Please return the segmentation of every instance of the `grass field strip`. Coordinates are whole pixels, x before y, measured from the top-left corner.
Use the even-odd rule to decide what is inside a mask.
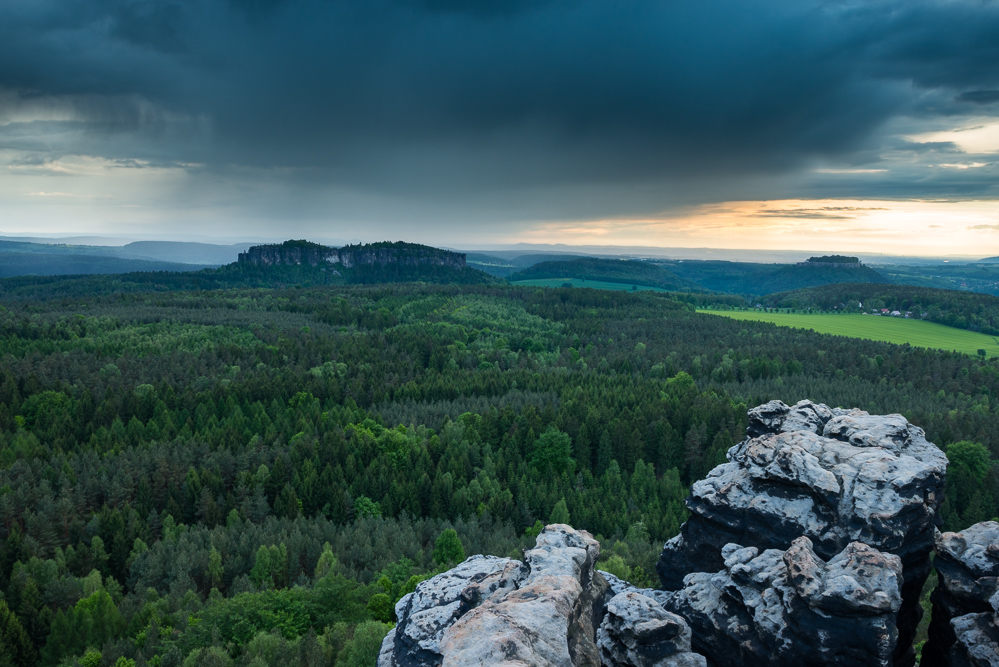
[[[925,321],[885,316],[853,314],[807,314],[754,311],[699,310],[698,312],[742,320],[763,321],[778,325],[812,330],[821,333],[844,336],[937,349],[950,350],[975,355],[979,349],[985,349],[988,357],[999,356],[999,339],[993,336]]]

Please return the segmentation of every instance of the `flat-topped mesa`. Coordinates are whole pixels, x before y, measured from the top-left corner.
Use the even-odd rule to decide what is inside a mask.
[[[902,601],[897,620],[899,639],[895,665],[911,665],[915,658],[910,646],[921,612],[917,599],[930,569],[930,557],[947,462],[945,455],[925,438],[923,430],[907,422],[901,415],[880,416],[803,401],[792,407],[773,400],[749,411],[748,437],[728,451],[729,463],[718,466],[694,486],[686,504],[692,513],[679,535],[666,543],[656,571],[667,590],[682,589],[685,575],[697,572],[715,572],[724,568],[723,546],[732,543],[766,549],[787,550],[801,535],[809,538],[820,558],[828,560],[856,541],[899,557],[903,568]]]
[[[664,608],[685,618],[692,630],[693,650],[707,657],[712,665],[738,665],[748,667],[789,667],[875,665],[891,666],[898,636],[895,621],[901,602],[902,565],[899,558],[855,541],[827,562],[818,557],[809,538],[800,537],[785,551],[729,544],[723,548],[724,569],[717,573],[693,573],[686,577],[684,587],[678,591],[655,595]]]
[[[243,265],[249,264],[264,266],[301,265],[319,266],[327,263],[332,264],[338,262],[338,253],[336,248],[326,246],[302,240],[295,240],[277,244],[273,244],[253,246],[238,255],[238,264]]]
[[[999,522],[988,521],[976,524],[960,532],[937,533],[935,566],[938,574],[937,586],[932,595],[933,611],[927,642],[922,651],[921,665],[928,667],[952,667],[968,665],[999,666],[999,617],[996,612],[999,601]]]
[[[299,265],[321,266],[338,264],[344,267],[401,265],[406,266],[438,266],[462,269],[466,266],[465,254],[417,244],[399,242],[350,245],[339,248],[298,240],[277,244],[253,246],[238,256],[238,263],[264,266]]]

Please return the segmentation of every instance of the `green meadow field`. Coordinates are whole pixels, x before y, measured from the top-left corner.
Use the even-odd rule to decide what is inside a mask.
[[[595,289],[601,289],[623,291],[654,291],[661,292],[670,291],[661,288],[648,286],[636,285],[637,289],[633,290],[633,285],[626,283],[619,283],[591,280],[584,280],[573,278],[550,278],[546,279],[538,279],[518,281],[512,281],[511,284],[523,286],[546,287],[560,287],[569,282],[574,287],[587,287]]]
[[[988,335],[919,320],[856,314],[815,314],[771,313],[759,311],[737,311],[699,310],[698,312],[744,320],[764,321],[779,325],[813,330],[822,333],[861,338],[899,344],[908,343],[915,346],[956,351],[976,355],[978,349],[985,349],[989,357],[999,356],[999,338]]]

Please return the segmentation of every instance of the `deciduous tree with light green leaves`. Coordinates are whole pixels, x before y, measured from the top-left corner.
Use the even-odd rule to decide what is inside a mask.
[[[570,514],[567,508],[565,499],[561,498],[555,505],[549,517],[549,524],[570,524]]]
[[[453,564],[465,561],[465,552],[459,537],[454,529],[448,528],[441,533],[436,542],[433,553],[433,560],[440,565]]]
[[[87,647],[100,647],[108,640],[116,638],[125,630],[125,622],[110,595],[102,589],[83,599],[65,613],[58,611],[53,620],[49,637],[42,654],[43,662],[50,665],[57,664],[63,657],[81,654]]]

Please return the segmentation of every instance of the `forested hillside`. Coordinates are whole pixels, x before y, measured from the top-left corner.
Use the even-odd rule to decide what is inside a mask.
[[[248,245],[226,246],[200,243],[136,242],[121,246],[104,246],[53,244],[0,240],[0,277],[35,275],[112,274],[134,271],[194,271],[235,261],[239,250]]]
[[[743,262],[687,260],[667,264],[668,268],[681,277],[707,289],[715,291],[756,296],[835,283],[888,283],[888,279],[875,270],[857,262],[856,258],[848,258],[840,256],[813,257],[807,262],[796,264],[763,264]]]
[[[596,534],[604,545],[600,567],[647,586],[663,541],[679,530],[689,483],[705,474],[744,433],[746,408],[776,397],[791,403],[803,398],[882,413],[901,412],[951,456],[943,526],[953,530],[996,515],[999,502],[999,364],[967,356],[850,339],[694,313],[689,305],[662,294],[479,285],[339,286],[134,292],[135,279],[126,277],[89,297],[81,280],[4,281],[0,326],[0,621],[8,665],[373,665],[379,642],[393,620],[393,603],[422,579],[471,553],[518,555],[544,521],[565,521]]]
[[[769,295],[765,300],[766,305],[781,308],[832,310],[859,312],[885,308],[902,312],[910,312],[916,317],[958,328],[967,329],[993,335],[999,334],[999,297],[969,292],[903,285],[838,284]]]
[[[48,276],[82,274],[117,274],[128,272],[194,271],[205,268],[205,265],[178,263],[81,254],[47,254],[35,252],[0,252],[0,278],[41,275]]]
[[[682,279],[659,264],[635,261],[586,257],[567,260],[544,261],[507,276],[510,282],[540,279],[557,279],[572,278],[656,287],[673,290],[680,289],[686,290],[697,289],[697,285]]]

